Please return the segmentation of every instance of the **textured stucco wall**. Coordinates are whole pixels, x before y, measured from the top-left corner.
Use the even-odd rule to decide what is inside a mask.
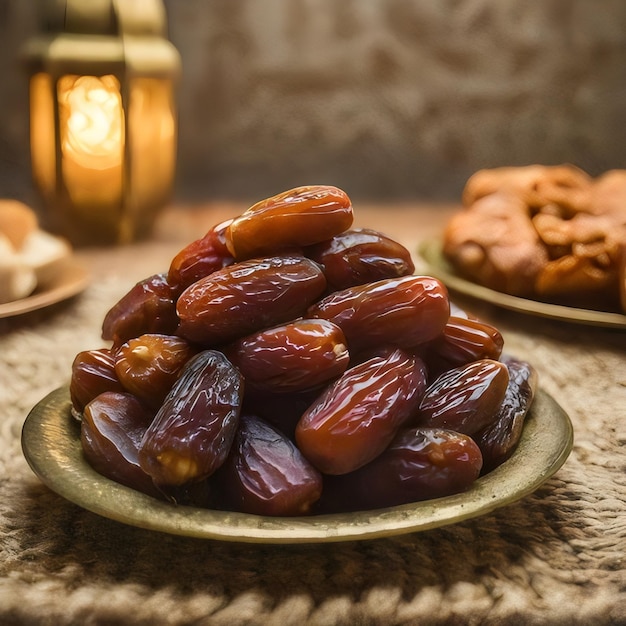
[[[626,1],[617,0],[340,0],[166,0],[170,37],[182,55],[183,71],[178,92],[180,116],[178,196],[206,197],[233,195],[256,198],[298,184],[325,182],[343,186],[352,196],[405,198],[414,196],[455,199],[468,176],[478,168],[509,164],[572,162],[595,174],[609,168],[626,167]],[[0,69],[5,83],[0,91],[0,194],[23,194],[28,175],[26,82],[16,66],[16,48],[36,27],[36,3],[31,0],[0,0]]]

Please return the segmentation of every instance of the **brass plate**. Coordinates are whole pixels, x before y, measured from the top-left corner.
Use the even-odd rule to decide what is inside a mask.
[[[22,446],[25,457],[36,475],[50,488],[68,500],[102,516],[137,527],[179,535],[218,540],[263,543],[300,543],[333,542],[377,538],[425,530],[480,516],[518,500],[534,491],[561,467],[570,453],[573,443],[573,430],[569,418],[551,396],[540,389],[527,417],[522,437],[514,455],[496,470],[478,480],[469,491],[453,496],[390,508],[353,513],[295,518],[265,517],[180,506],[162,502],[109,480],[94,471],[83,458],[79,435],[80,425],[70,414],[69,388],[62,387],[48,395],[31,410],[23,427]]]
[[[12,317],[43,308],[57,303],[76,295],[85,289],[89,281],[88,273],[75,259],[68,259],[59,270],[52,281],[43,289],[38,289],[30,296],[11,302],[0,304],[0,318]]]
[[[527,314],[570,322],[605,327],[626,329],[626,315],[547,303],[523,298],[499,292],[462,278],[456,275],[451,265],[442,254],[442,242],[438,240],[429,240],[421,243],[418,251],[427,264],[425,271],[435,277],[443,281],[450,290],[483,301],[511,310]]]

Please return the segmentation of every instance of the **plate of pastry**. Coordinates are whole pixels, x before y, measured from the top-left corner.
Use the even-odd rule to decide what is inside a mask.
[[[440,239],[422,242],[418,251],[427,264],[426,271],[443,280],[452,291],[515,311],[566,321],[615,328],[626,328],[626,170],[612,170],[594,178],[572,165],[552,166],[533,165],[521,167],[505,167],[478,171],[467,181],[462,198],[463,207],[448,220]]]
[[[49,306],[78,294],[87,286],[89,278],[87,272],[74,258],[72,248],[67,241],[40,228],[36,216],[30,207],[18,201],[9,199],[0,199],[0,318],[10,317]]]

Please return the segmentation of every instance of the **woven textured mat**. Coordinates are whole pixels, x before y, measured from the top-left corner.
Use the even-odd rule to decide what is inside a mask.
[[[107,520],[71,504],[42,485],[25,462],[20,447],[21,426],[30,408],[51,390],[67,382],[72,359],[78,351],[103,345],[98,335],[103,314],[130,286],[112,276],[69,302],[0,323],[0,624],[75,625],[231,625],[322,626],[412,624],[626,624],[626,333],[574,326],[489,310],[490,319],[504,332],[507,351],[529,360],[539,370],[541,385],[568,413],[575,427],[575,449],[561,470],[534,494],[484,517],[430,531],[393,538],[335,544],[278,546],[225,543],[159,534]]]

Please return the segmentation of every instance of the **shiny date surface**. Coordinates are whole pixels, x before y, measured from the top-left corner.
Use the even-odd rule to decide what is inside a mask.
[[[471,435],[484,428],[494,420],[498,410],[504,399],[509,379],[508,369],[504,363],[488,359],[483,359],[460,367],[454,368],[440,375],[426,390],[420,404],[419,409],[413,421],[417,425],[435,428],[444,428]]]
[[[118,346],[125,342],[142,334],[151,333],[174,334],[178,324],[178,319],[176,313],[176,295],[175,291],[168,282],[165,274],[156,274],[139,282],[116,303],[106,314],[102,326],[102,338],[113,342],[114,346]]]
[[[322,472],[328,474],[341,474],[350,472],[367,463],[381,453],[417,408],[426,387],[426,369],[421,359],[396,350],[386,357],[375,357],[348,370],[317,399],[302,416],[296,428],[295,436],[298,446],[305,456]]]
[[[475,442],[468,436],[449,430],[417,427],[402,430],[384,452],[370,463],[350,474],[326,477],[324,492],[319,504],[319,513],[375,509],[442,497],[462,492],[469,488],[478,477],[482,466],[481,452]]]
[[[142,469],[151,476],[156,485],[180,485],[209,477],[226,459],[236,431],[242,402],[243,386],[241,375],[221,352],[207,350],[200,353],[188,361],[145,434],[140,448],[139,459]]]
[[[319,263],[322,267],[330,289],[334,291],[379,280],[413,274],[415,268],[410,253],[405,247],[381,233],[370,229],[352,229],[339,234],[327,241],[305,249],[305,255]]]
[[[324,241],[349,228],[353,220],[353,211],[350,199],[342,190],[332,186],[317,185],[299,187],[286,191],[257,203],[232,221],[226,232],[226,241],[231,254],[238,260],[248,259],[252,257],[275,253],[282,250],[293,250]]]
[[[328,320],[318,319],[301,319],[290,323],[267,329],[241,339],[226,349],[227,355],[244,376],[248,388],[253,387],[258,390],[277,392],[303,391],[320,385],[341,375],[349,365],[349,356],[344,335],[340,328]]]
[[[185,290],[178,299],[177,307],[180,323],[177,334],[207,347],[220,345],[265,328],[295,319],[301,316],[309,305],[316,300],[325,289],[326,281],[320,267],[312,261],[298,256],[275,256],[238,263],[222,269],[195,283]]]
[[[132,394],[125,392],[104,392],[91,401],[85,409],[81,423],[81,442],[83,453],[89,464],[101,474],[122,484],[152,496],[159,497],[160,493],[154,485],[151,478],[141,469],[138,458],[141,440],[153,417],[152,413],[145,408]]]
[[[442,332],[449,317],[449,302],[447,290],[440,281],[434,278],[421,276],[406,276],[394,279],[386,279],[334,292],[307,309],[307,316],[327,319],[338,325],[344,332],[350,350],[359,350],[384,345],[391,345],[403,348],[411,347],[433,340]]]
[[[295,445],[286,436],[266,422],[253,416],[243,415],[229,456],[215,477],[221,496],[221,506],[232,510],[259,515],[282,516],[298,516],[310,513],[313,504],[319,499],[322,489],[322,476],[304,457]]]

